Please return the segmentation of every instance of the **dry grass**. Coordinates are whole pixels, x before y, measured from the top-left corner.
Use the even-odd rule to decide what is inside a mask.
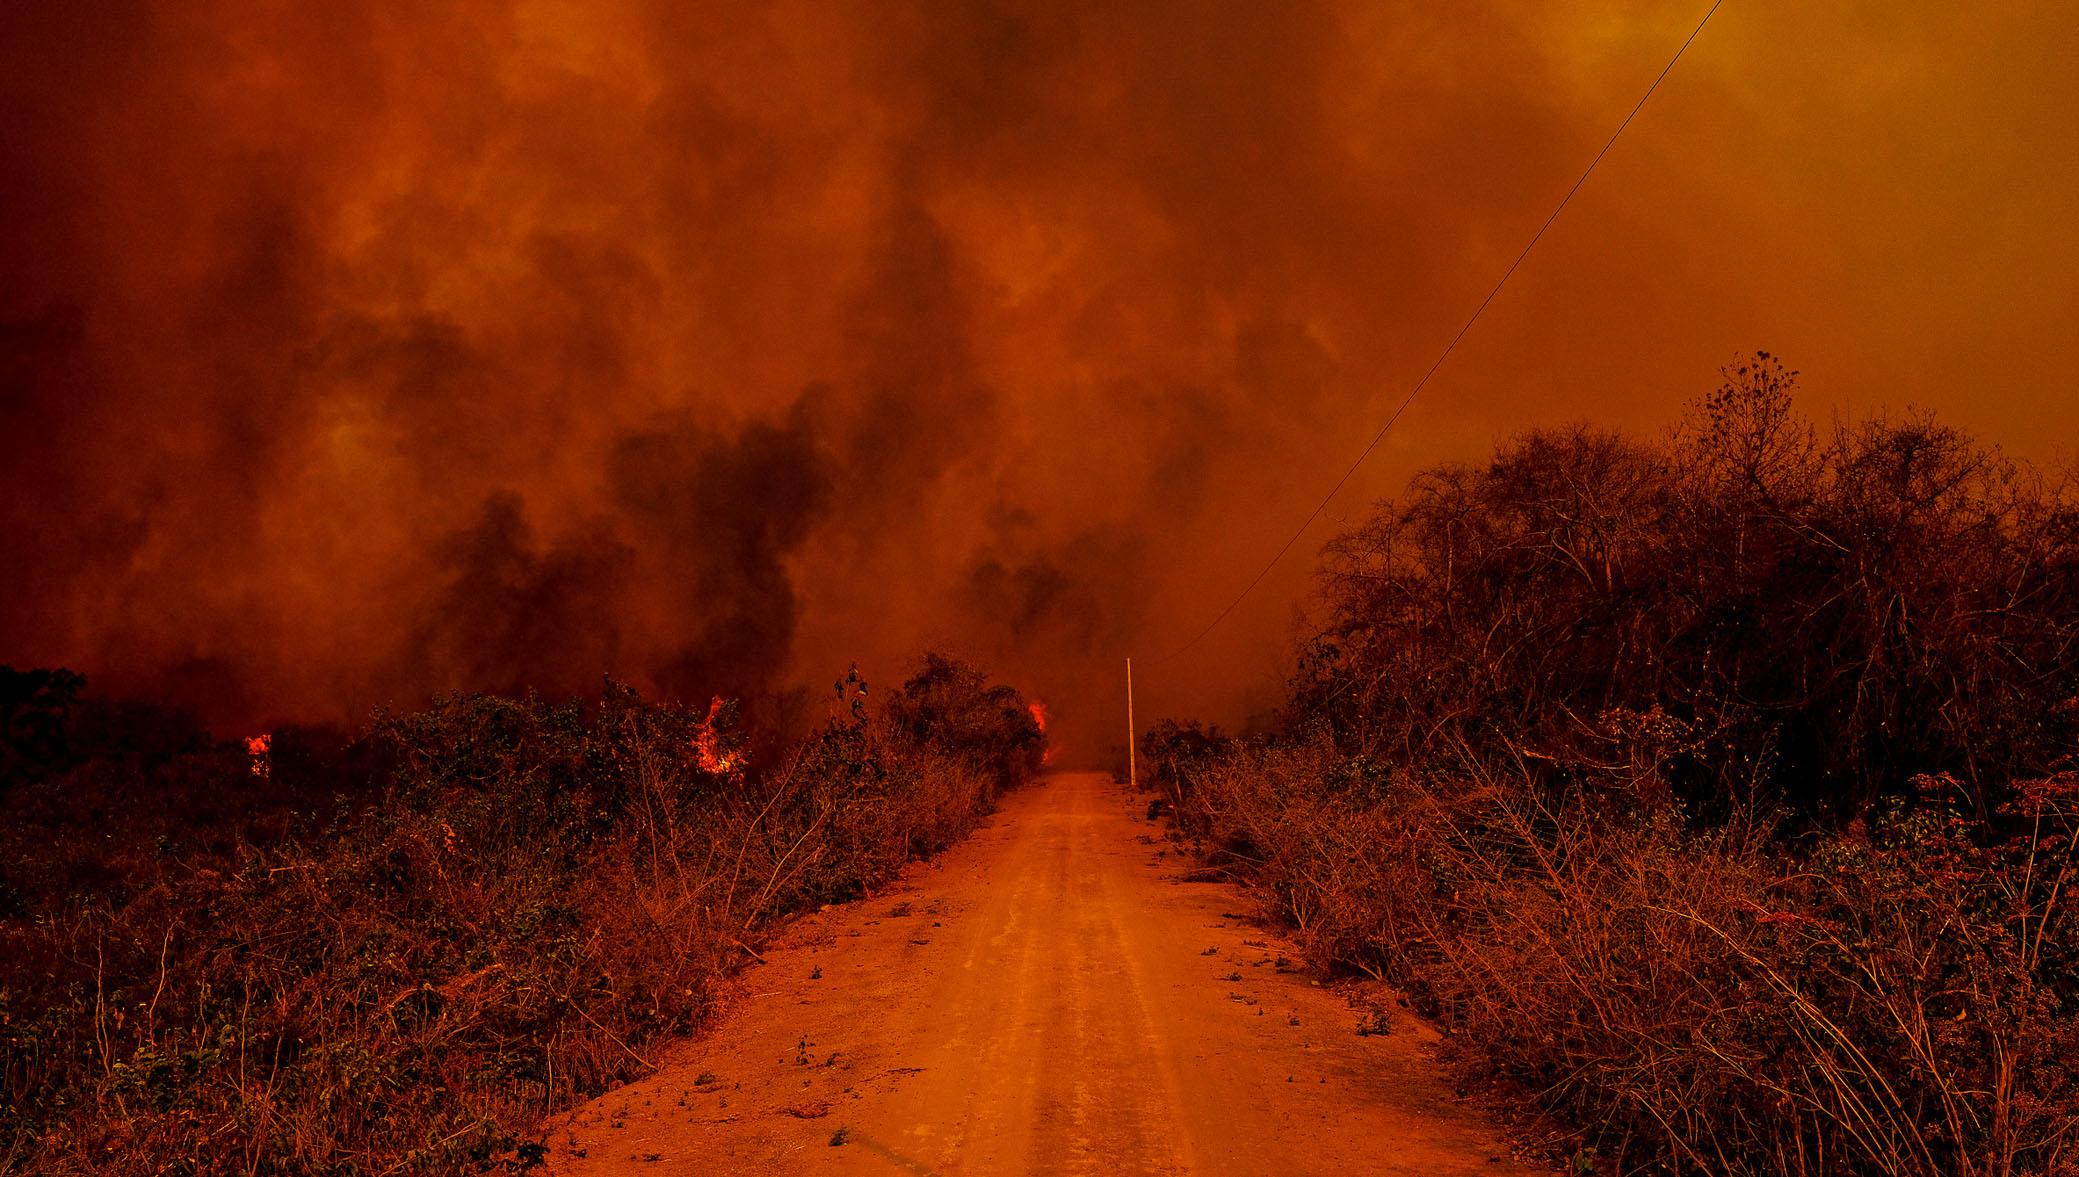
[[[0,923],[1,1171],[123,1173],[395,1173],[527,1168],[541,1158],[541,1117],[648,1069],[660,1040],[698,1025],[719,977],[742,962],[776,920],[812,904],[854,897],[969,831],[1002,787],[1031,771],[1040,747],[1022,708],[971,690],[950,700],[972,722],[959,740],[929,725],[900,733],[858,711],[829,724],[760,771],[710,769],[743,749],[723,716],[644,703],[623,690],[587,707],[471,695],[382,721],[373,735],[388,761],[380,787],[264,842],[241,837],[217,855],[133,844],[83,879],[11,869],[16,912]],[[114,766],[89,758],[29,791],[81,805]],[[236,784],[209,774],[246,771],[238,756],[211,747],[183,769],[220,792]]]
[[[1444,1028],[1467,1076],[1495,1078],[1581,1131],[1577,1165],[1612,1173],[1976,1176],[2079,1173],[2079,915],[2072,892],[2079,807],[2079,509],[2071,483],[2020,466],[1925,415],[1814,426],[1793,411],[1794,374],[1761,355],[1737,366],[1671,438],[1646,441],[1588,429],[1536,432],[1502,446],[1487,465],[1434,469],[1327,552],[1323,632],[1303,652],[1281,732],[1240,746],[1192,726],[1160,725],[1142,744],[1181,823],[1264,888],[1321,959],[1395,980]]]
[[[1936,795],[1863,828],[1786,845],[1751,823],[1697,831],[1670,809],[1620,808],[1550,795],[1520,770],[1462,762],[1451,770],[1351,786],[1325,744],[1239,749],[1194,773],[1182,817],[1268,891],[1319,958],[1397,981],[1450,1033],[1457,1061],[1584,1127],[1582,1158],[1603,1157],[1610,1171],[1781,1174],[1871,1173],[1985,1177],[2078,1171],[2079,915],[2073,900],[2079,776],[2030,782],[1990,824],[1942,810],[1954,782],[1925,782]]]

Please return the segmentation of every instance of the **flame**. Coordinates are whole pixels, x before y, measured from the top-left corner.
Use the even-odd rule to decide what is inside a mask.
[[[271,777],[271,733],[263,733],[246,738],[245,744],[250,760],[250,771],[253,776],[265,781]]]
[[[1042,736],[1046,734],[1048,726],[1048,713],[1046,705],[1043,701],[1035,700],[1028,703],[1028,709]],[[1054,748],[1050,744],[1042,751],[1042,765],[1050,764],[1054,756]]]
[[[706,717],[697,727],[694,742],[694,749],[698,766],[702,771],[715,774],[724,774],[738,767],[743,759],[738,753],[720,752],[714,724],[723,703],[721,698],[713,697]]]

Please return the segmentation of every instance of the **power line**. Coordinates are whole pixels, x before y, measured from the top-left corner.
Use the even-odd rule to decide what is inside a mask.
[[[1720,7],[1724,0],[1716,0],[1560,201],[1417,383],[1413,386],[1346,471],[1272,557],[1231,601],[1201,630],[1181,646],[1153,661],[1156,665],[1164,664],[1191,650],[1225,620],[1289,552],[1364,463],[1490,305],[1601,162]]]

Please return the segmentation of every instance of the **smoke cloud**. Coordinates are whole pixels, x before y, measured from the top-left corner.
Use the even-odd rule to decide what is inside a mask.
[[[1315,542],[1409,472],[1535,422],[1580,416],[1659,425],[1737,349],[1785,352],[1833,406],[1920,400],[1997,437],[2071,425],[2068,342],[2054,308],[2074,302],[2071,31],[2051,3],[1960,17],[1934,5],[1729,6],[1353,491],[1247,608],[1185,660],[1150,662],[1196,629],[1255,571],[1450,334],[1700,14],[1687,4],[1497,4],[715,3],[483,0],[451,5],[28,0],[0,11],[0,661],[78,666],[107,687],[178,697],[225,726],[336,717],[458,686],[587,691],[607,672],[668,695],[775,695],[858,663],[886,683],[926,644],[963,652],[1049,700],[1075,755],[1118,741],[1117,661],[1137,653],[1146,713],[1201,711],[1232,722],[1272,693]]]

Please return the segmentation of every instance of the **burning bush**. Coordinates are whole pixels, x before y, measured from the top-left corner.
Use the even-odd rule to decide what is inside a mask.
[[[1044,762],[1047,743],[1040,706],[1027,703],[1012,687],[990,684],[982,672],[941,654],[929,653],[918,673],[905,682],[901,692],[890,704],[888,718],[892,729],[914,745],[940,748],[979,769],[994,773],[999,787],[1012,787],[1038,772]]]
[[[852,707],[768,764],[749,764],[729,703],[681,709],[614,687],[585,704],[476,695],[443,698],[424,711],[380,717],[349,755],[311,756],[297,733],[274,732],[267,778],[255,776],[243,741],[138,765],[92,754],[7,799],[13,911],[0,920],[1,1145],[9,1169],[84,1171],[452,1171],[527,1165],[541,1155],[526,1133],[543,1116],[646,1069],[656,1041],[700,1022],[716,982],[775,921],[810,904],[855,896],[970,830],[1001,784],[1022,779],[1023,764],[997,763],[966,737],[903,726]],[[261,789],[305,800],[320,781],[340,787],[335,801],[196,832],[182,811],[150,805],[153,781],[181,797],[216,797],[219,810],[269,809]],[[92,819],[113,797],[137,811],[111,840]],[[947,673],[989,698],[1017,699],[950,662]],[[908,715],[920,702],[903,692],[888,708]]]

